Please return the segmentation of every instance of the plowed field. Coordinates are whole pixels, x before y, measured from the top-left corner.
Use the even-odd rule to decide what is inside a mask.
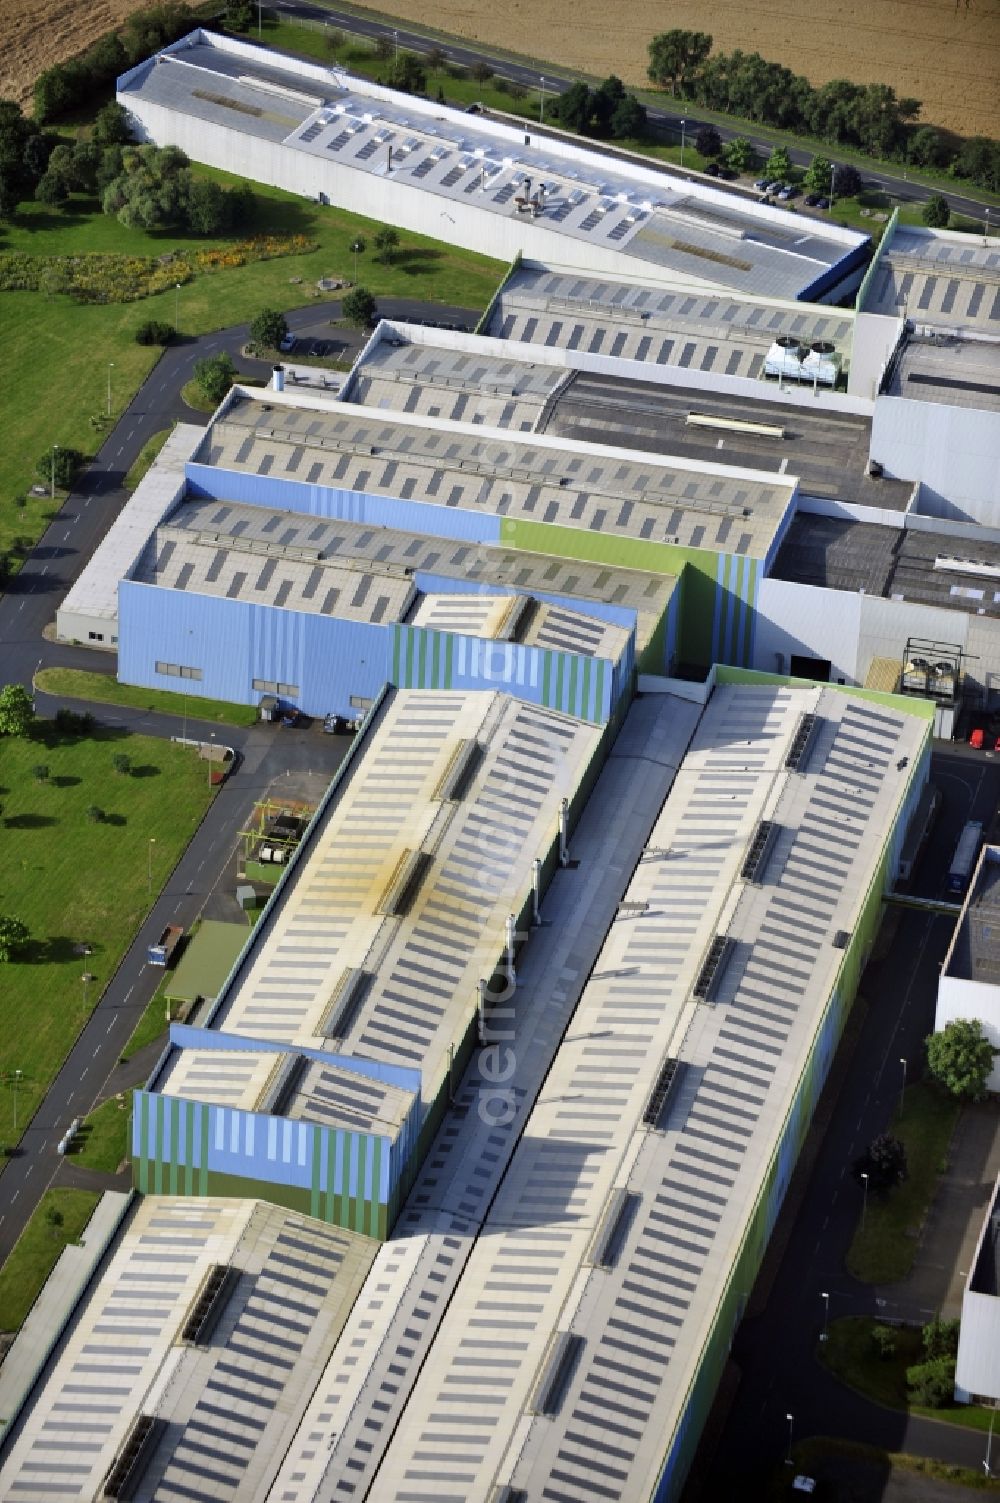
[[[15,99],[25,105],[29,104],[34,78],[44,69],[77,53],[106,32],[119,25],[130,13],[147,5],[150,0],[0,0],[0,96]]]
[[[966,134],[1000,135],[1000,0],[847,0],[817,5],[816,0],[771,0],[748,6],[745,0],[714,0],[709,8],[699,0],[630,0],[610,16],[604,0],[439,0],[429,9],[425,0],[374,0],[373,7],[415,22],[430,22],[441,31],[513,50],[601,76],[614,72],[634,86],[646,82],[647,43],[652,35],[675,27],[710,31],[717,51],[755,51],[808,77],[816,85],[835,78],[892,84],[899,95],[923,100],[922,120]]]

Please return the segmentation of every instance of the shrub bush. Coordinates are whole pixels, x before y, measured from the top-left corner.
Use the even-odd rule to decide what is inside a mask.
[[[139,326],[135,335],[135,339],[138,344],[145,346],[167,346],[172,340],[175,333],[173,326],[168,323],[157,320],[148,320]]]

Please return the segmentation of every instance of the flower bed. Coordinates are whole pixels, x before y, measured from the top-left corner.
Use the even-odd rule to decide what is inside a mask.
[[[198,274],[247,265],[252,262],[313,251],[317,244],[302,235],[286,236],[261,236],[230,244],[158,257],[145,257],[116,254],[90,254],[75,256],[35,256],[25,253],[0,254],[0,291],[37,291],[67,294],[79,302],[96,303],[126,302],[140,299],[191,281]]]

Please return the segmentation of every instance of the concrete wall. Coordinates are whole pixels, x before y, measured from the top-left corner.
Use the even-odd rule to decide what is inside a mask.
[[[984,1034],[991,1044],[1000,1049],[1000,985],[952,976],[943,975],[939,978],[935,1018],[935,1032],[941,1032],[950,1022],[960,1019],[978,1020],[982,1026]],[[1000,1093],[1000,1055],[996,1055],[987,1086],[991,1092]]]
[[[902,334],[904,323],[903,318],[871,313],[859,313],[855,316],[850,368],[848,374],[848,392],[852,395],[874,402],[886,365]]]
[[[752,666],[762,672],[789,673],[791,655],[799,655],[831,660],[831,678],[844,678],[848,684],[859,682],[857,668],[864,596],[771,578],[761,580],[758,592],[758,615],[755,632]]]
[[[1000,1401],[1000,1297],[971,1292],[967,1287],[963,1299],[958,1352],[955,1378],[956,1398],[963,1402],[970,1402],[974,1397]]]
[[[885,395],[875,404],[870,455],[882,463],[888,475],[922,482],[921,509],[925,514],[995,526],[1000,525],[1000,413]]]

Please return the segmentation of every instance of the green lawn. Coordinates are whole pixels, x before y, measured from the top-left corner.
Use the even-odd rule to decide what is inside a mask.
[[[951,1404],[943,1408],[933,1408],[909,1403],[906,1379],[906,1369],[925,1360],[920,1330],[912,1327],[895,1327],[896,1351],[889,1358],[880,1358],[874,1346],[871,1333],[876,1322],[868,1317],[851,1317],[831,1322],[827,1341],[817,1347],[820,1360],[834,1376],[878,1404],[978,1430],[989,1430],[992,1409],[974,1405]]]
[[[48,668],[37,671],[34,682],[39,690],[55,696],[105,703],[175,715],[180,718],[241,726],[254,725],[259,718],[256,707],[230,703],[164,690],[145,688],[121,684],[112,675],[67,668]]]
[[[66,296],[34,292],[0,293],[0,346],[19,379],[6,396],[4,442],[0,449],[0,551],[9,549],[19,537],[28,545],[42,533],[54,510],[48,498],[31,498],[20,510],[11,503],[33,483],[35,461],[55,443],[95,453],[108,431],[90,423],[106,414],[108,366],[112,362],[112,409],[118,417],[159,358],[160,350],[134,344],[135,329],[151,318],[173,324],[177,306],[181,335],[202,333],[247,321],[265,305],[287,310],[313,301],[319,277],[353,277],[354,259],[348,247],[360,233],[370,247],[361,257],[357,277],[377,296],[406,296],[476,309],[485,308],[504,269],[501,263],[403,231],[398,256],[389,267],[375,261],[370,248],[378,223],[255,183],[256,215],[242,233],[304,234],[318,246],[314,251],[201,274],[180,288],[127,304],[76,304]],[[98,211],[96,202],[77,197],[66,212],[52,212],[35,203],[22,204],[12,222],[0,229],[0,250],[69,255],[93,251],[159,255],[171,250],[222,243],[169,233],[154,235],[126,228]],[[197,172],[229,185],[238,179],[200,166]]]
[[[72,1162],[81,1166],[114,1174],[126,1156],[128,1145],[128,1130],[131,1119],[131,1092],[125,1092],[123,1106],[114,1097],[105,1102],[85,1118],[72,1151]]]
[[[0,1331],[15,1331],[21,1326],[64,1246],[79,1239],[100,1199],[96,1192],[59,1188],[47,1190],[9,1257],[0,1269]],[[51,1206],[63,1216],[63,1224],[56,1229],[46,1222],[46,1213]]]
[[[147,442],[125,476],[124,484],[126,489],[135,490],[154,462],[172,432],[172,427],[156,432]]]
[[[192,751],[163,741],[99,728],[93,736],[75,739],[59,736],[51,722],[40,721],[33,738],[0,740],[0,797],[4,863],[0,885],[0,908],[23,919],[32,941],[24,957],[0,966],[4,1025],[0,1039],[0,1080],[9,1087],[0,1091],[0,1142],[16,1142],[149,909],[149,851],[155,893],[172,869],[200,821],[211,796],[203,764]],[[124,777],[113,770],[113,757],[121,751],[130,757],[134,772]],[[87,817],[88,807],[100,807],[106,817],[98,823]],[[33,768],[46,764],[49,779],[37,781]],[[81,942],[93,947],[88,957],[75,952]],[[14,1071],[21,1071],[16,1090],[9,1085]],[[94,1095],[103,1082],[93,1079]]]
[[[130,1059],[143,1048],[162,1036],[166,1043],[166,1005],[160,986],[151,999],[139,1020],[122,1053],[121,1058],[126,1061]]]
[[[884,1196],[869,1194],[864,1227],[859,1223],[847,1255],[847,1267],[853,1276],[867,1283],[889,1283],[905,1278],[911,1270],[918,1244],[918,1233],[937,1188],[938,1176],[946,1170],[948,1149],[961,1107],[957,1101],[930,1085],[914,1084],[907,1089],[902,1115],[897,1115],[889,1129],[906,1147],[908,1176],[904,1183]],[[858,1199],[860,1212],[862,1200],[860,1189]]]

